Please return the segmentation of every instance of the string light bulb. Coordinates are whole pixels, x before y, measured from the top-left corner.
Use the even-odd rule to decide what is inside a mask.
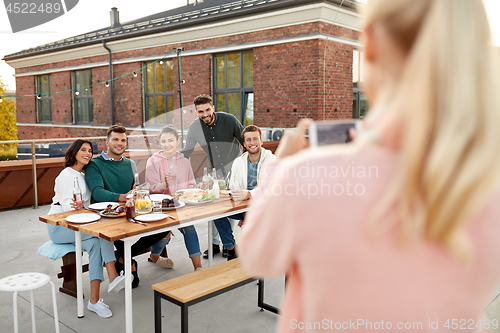
[[[38,98],[40,100],[41,98],[41,94],[38,94],[37,96],[37,100]]]
[[[133,75],[135,77],[137,77],[137,74],[134,70]]]
[[[1,96],[0,95],[0,104],[3,100]]]
[[[77,89],[75,92],[76,97],[77,96],[79,95],[79,91]]]
[[[110,87],[108,86],[110,85],[108,81],[106,81],[105,84],[106,87]]]
[[[186,113],[188,112],[185,110],[183,110],[184,115]]]
[[[164,64],[163,63],[162,59],[160,62],[160,65]]]

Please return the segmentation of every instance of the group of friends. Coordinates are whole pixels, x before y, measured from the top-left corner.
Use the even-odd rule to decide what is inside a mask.
[[[261,175],[264,165],[275,158],[272,152],[262,147],[261,129],[251,124],[245,128],[232,114],[215,112],[211,96],[201,94],[195,98],[194,103],[198,117],[190,124],[187,134],[185,147],[179,152],[180,142],[179,134],[175,126],[169,125],[162,128],[157,137],[160,150],[156,152],[148,159],[145,172],[145,182],[149,184],[150,193],[174,194],[178,189],[196,188],[196,180],[189,159],[197,143],[201,146],[207,155],[209,169],[216,169],[218,175],[229,178],[229,182],[233,199],[239,201],[251,199]],[[128,195],[132,195],[137,167],[134,161],[124,156],[127,146],[127,135],[124,126],[114,125],[107,130],[106,149],[93,158],[92,143],[82,139],[74,141],[65,153],[64,168],[55,180],[55,193],[49,214],[67,211],[78,208],[73,198],[72,185],[75,178],[79,181],[85,206],[99,202],[125,202]],[[108,293],[115,293],[124,288],[124,245],[122,241],[110,242],[100,238],[82,234],[82,249],[89,253],[89,269],[91,293],[87,308],[104,318],[112,317],[112,312],[100,296],[100,284],[104,279],[102,266],[106,267],[109,280]],[[139,238],[131,247],[132,258],[150,248],[149,261],[165,268],[172,268],[176,265],[171,258],[160,256],[171,238],[171,231]],[[220,252],[219,234],[228,260],[236,258],[236,244],[230,219],[244,220],[242,213],[214,220],[214,255]],[[184,242],[195,271],[202,269],[200,245],[195,226],[179,228],[184,238]],[[75,232],[63,227],[47,224],[50,239],[55,243],[75,243]],[[138,265],[136,260],[132,260],[133,289],[139,285]],[[207,249],[204,257],[209,258]]]

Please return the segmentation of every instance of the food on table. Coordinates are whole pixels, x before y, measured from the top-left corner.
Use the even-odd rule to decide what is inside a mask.
[[[180,205],[179,201],[174,198],[170,199],[166,198],[162,200],[162,208],[172,208],[179,207]]]
[[[102,212],[101,210],[101,214],[105,215],[114,216],[121,215],[125,215],[126,213],[126,208],[121,204],[112,204],[114,205],[109,204]]]
[[[187,189],[189,190],[185,190],[179,198],[179,201],[187,203],[197,203],[201,202],[212,201],[216,199],[214,195],[212,194],[207,193],[206,191],[194,189]]]
[[[152,201],[148,198],[140,198],[135,200],[136,213],[142,214],[151,212],[152,208]]]
[[[220,194],[223,195],[229,195],[229,190],[220,190]]]

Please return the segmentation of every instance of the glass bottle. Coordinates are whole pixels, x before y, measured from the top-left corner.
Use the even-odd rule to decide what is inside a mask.
[[[128,194],[126,198],[126,202],[125,206],[126,210],[126,216],[127,220],[131,218],[135,218],[135,205],[134,201],[133,196],[132,194]]]
[[[204,169],[204,174],[202,180],[202,189],[204,190],[208,190],[209,188],[209,187],[208,170],[206,166]]]
[[[81,188],[80,188],[78,179],[76,176],[74,179],[73,196],[73,198],[77,207],[76,208],[78,209],[83,207],[84,200],[83,200]]]
[[[218,181],[216,175],[216,171],[214,167],[213,172],[213,181],[212,194],[214,194],[215,198],[218,199],[220,195],[220,190]]]
[[[139,175],[140,174],[136,173],[134,175],[134,184],[133,189],[137,189],[139,185]]]

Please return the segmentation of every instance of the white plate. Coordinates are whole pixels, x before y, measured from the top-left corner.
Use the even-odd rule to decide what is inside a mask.
[[[66,221],[73,223],[84,223],[96,221],[100,219],[101,218],[98,214],[90,213],[83,213],[79,214],[71,215],[67,217],[66,216]]]
[[[180,202],[179,200],[179,206],[175,207],[162,207],[162,210],[175,210],[183,207],[184,205],[185,207],[185,203],[184,202]]]
[[[119,204],[116,202],[101,202],[99,203],[95,203],[88,206],[88,208],[96,210],[102,210],[104,209],[109,205]]]
[[[137,220],[143,222],[147,222],[158,221],[166,218],[169,216],[166,214],[148,214],[144,215],[136,215],[135,220]]]
[[[171,199],[173,198],[169,195],[163,194],[150,194],[150,197],[152,201],[161,201],[165,199]]]
[[[201,205],[212,202],[213,201],[205,201],[203,202],[197,202],[193,203],[189,202],[186,202],[187,205]]]

